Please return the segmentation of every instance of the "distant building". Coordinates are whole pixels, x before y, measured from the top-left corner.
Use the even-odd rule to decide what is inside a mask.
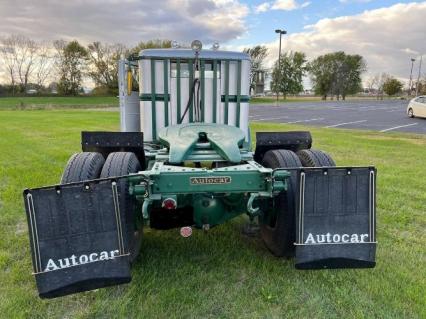
[[[264,94],[265,90],[265,83],[266,71],[262,70],[258,70],[255,74],[255,85],[253,94],[256,95],[260,94]]]
[[[48,86],[48,91],[52,94],[58,94],[58,84],[55,82],[51,82]]]

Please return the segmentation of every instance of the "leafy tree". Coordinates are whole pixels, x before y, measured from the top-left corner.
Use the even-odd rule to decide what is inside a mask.
[[[334,75],[334,71],[333,58],[331,54],[325,54],[327,55],[320,56],[315,59],[308,64],[308,69],[315,93],[316,94],[321,96],[325,100],[330,93],[332,88]]]
[[[321,95],[324,100],[329,95],[336,95],[338,99],[341,95],[343,99],[349,94],[353,94],[359,92],[362,88],[361,74],[366,70],[366,64],[362,56],[358,55],[348,55],[341,51],[333,53],[326,54],[315,59],[308,66],[315,93]]]
[[[4,85],[0,84],[0,97],[3,96],[8,96],[12,94],[13,94],[14,89],[11,84],[8,84]]]
[[[128,51],[124,45],[118,44],[111,45],[109,44],[103,44],[99,42],[94,42],[87,47],[90,66],[88,74],[95,83],[99,91],[108,94],[118,94],[118,61],[122,55],[126,55]]]
[[[338,97],[342,95],[343,101],[347,94],[354,94],[362,90],[362,84],[361,73],[366,70],[366,65],[361,55],[347,55],[343,52],[337,52],[335,58],[336,69],[337,71],[335,80],[333,84],[333,89],[332,93]]]
[[[151,40],[144,42],[142,41],[138,43],[135,47],[130,50],[130,54],[134,55],[138,55],[140,51],[145,49],[162,48],[171,48],[172,41],[168,40],[154,39],[155,40]]]
[[[304,53],[300,52],[291,52],[285,54],[281,56],[281,64],[278,59],[275,63],[272,74],[272,78],[271,87],[274,92],[283,94],[285,99],[288,94],[297,94],[303,90],[303,76],[306,70],[306,58]]]
[[[384,83],[383,86],[383,90],[387,95],[392,96],[398,93],[400,93],[403,87],[403,83],[397,79],[393,77],[389,77]]]
[[[242,52],[249,54],[249,55],[251,59],[250,82],[250,90],[255,90],[255,89],[257,82],[257,75],[259,71],[265,71],[264,65],[264,61],[265,59],[268,55],[268,48],[265,46],[257,45],[257,46],[250,48],[245,48]]]
[[[88,51],[75,40],[74,41],[67,43],[63,41],[55,41],[54,45],[57,51],[57,65],[59,73],[58,93],[64,95],[78,95],[82,90],[81,84],[82,80],[82,75],[85,70],[88,58]]]

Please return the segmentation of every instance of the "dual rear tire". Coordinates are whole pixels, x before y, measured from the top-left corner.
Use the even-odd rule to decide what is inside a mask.
[[[118,152],[110,153],[105,161],[101,153],[93,152],[81,152],[73,155],[68,162],[61,179],[61,184],[86,181],[101,178],[117,177],[127,175],[132,173],[136,173],[141,170],[141,166],[135,154],[130,152]],[[131,263],[135,260],[139,252],[141,244],[143,231],[143,223],[137,216],[136,212],[137,204],[133,197],[129,196],[128,189],[128,183],[126,179],[120,179],[118,182],[120,203],[126,217],[127,229],[127,245],[129,249]]]
[[[60,182],[62,184],[85,181],[99,178],[103,167],[105,162],[105,160],[102,154],[94,152],[84,152],[82,153],[77,153],[71,156],[66,166]]]
[[[259,219],[260,224],[261,236],[267,248],[277,257],[290,257],[294,256],[295,247],[294,243],[296,239],[295,228],[295,208],[296,190],[297,184],[296,175],[292,173],[287,191],[275,196],[273,200],[268,201],[267,206],[263,208],[264,213]],[[335,163],[331,156],[324,152],[319,150],[309,149],[299,151],[296,153],[289,150],[271,150],[265,153],[262,163],[263,166],[274,169],[279,168],[316,167],[331,166],[335,166]]]

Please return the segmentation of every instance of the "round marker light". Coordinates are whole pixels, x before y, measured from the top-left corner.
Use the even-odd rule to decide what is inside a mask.
[[[213,51],[214,50],[218,50],[220,46],[218,42],[214,42],[212,46]]]
[[[166,198],[162,203],[162,207],[168,210],[176,209],[177,207],[177,205],[176,200],[175,200],[172,198]]]
[[[202,47],[202,45],[201,41],[197,40],[193,40],[195,41],[192,41],[191,46],[192,50],[196,51],[197,52],[201,51]]]

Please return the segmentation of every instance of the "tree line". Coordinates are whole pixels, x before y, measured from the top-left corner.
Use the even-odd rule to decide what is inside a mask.
[[[35,41],[20,35],[12,35],[0,39],[0,61],[7,78],[7,84],[0,87],[0,94],[16,95],[24,94],[30,89],[34,89],[40,93],[48,93],[54,91],[61,95],[77,95],[82,93],[82,85],[85,78],[91,79],[95,85],[94,93],[101,95],[113,95],[118,93],[118,60],[148,48],[171,48],[171,40],[152,40],[140,43],[134,47],[130,48],[120,44],[109,44],[96,41],[85,46],[76,41],[70,41],[58,40],[51,43]],[[308,62],[305,53],[291,51],[284,54],[274,63],[271,74],[271,91],[284,96],[298,94],[304,90],[303,79],[308,76],[311,81],[314,93],[325,99],[332,97],[345,99],[347,95],[354,94],[362,91],[362,74],[368,69],[365,60],[361,55],[350,55],[342,51],[321,55]],[[401,92],[403,85],[399,80],[387,74],[383,73],[367,79],[367,87],[383,97],[383,93],[394,95]],[[269,53],[267,47],[258,45],[244,50],[251,58],[250,86],[253,90],[259,80],[257,74],[261,71],[267,73],[265,66],[265,61]],[[426,89],[426,84],[420,87]]]
[[[21,35],[12,35],[0,39],[0,59],[7,81],[6,85],[0,85],[0,93],[11,95],[25,94],[30,88],[42,93],[48,93],[54,91],[61,95],[77,95],[82,93],[82,84],[85,77],[89,78],[95,83],[95,94],[109,95],[118,93],[118,59],[137,53],[142,49],[153,48],[171,48],[171,40],[152,40],[145,42],[141,42],[134,47],[129,48],[121,44],[108,44],[95,41],[85,46],[76,41],[70,41],[58,40],[51,43],[45,42],[38,42]]]
[[[317,57],[311,61],[308,61],[305,53],[296,51],[296,52],[291,51],[280,55],[282,56],[274,63],[271,74],[271,91],[277,94],[282,94],[285,99],[287,95],[295,95],[300,93],[304,90],[303,81],[304,77],[309,77],[312,84],[312,88],[315,94],[321,96],[324,101],[328,97],[333,97],[345,99],[347,95],[354,94],[363,91],[362,82],[362,75],[367,69],[367,65],[365,60],[362,56],[357,54],[351,55],[341,51],[325,54]],[[383,97],[383,93],[390,95],[394,95],[401,92],[403,87],[403,83],[388,74],[383,73],[375,76],[370,79],[367,83],[371,93],[374,90],[379,96]],[[256,75],[259,71],[267,73],[268,71],[265,67],[265,61],[268,55],[268,49],[264,46],[254,46],[256,47],[243,49],[251,56],[252,62],[250,84],[253,91],[258,81]],[[423,86],[426,91],[426,84]]]

